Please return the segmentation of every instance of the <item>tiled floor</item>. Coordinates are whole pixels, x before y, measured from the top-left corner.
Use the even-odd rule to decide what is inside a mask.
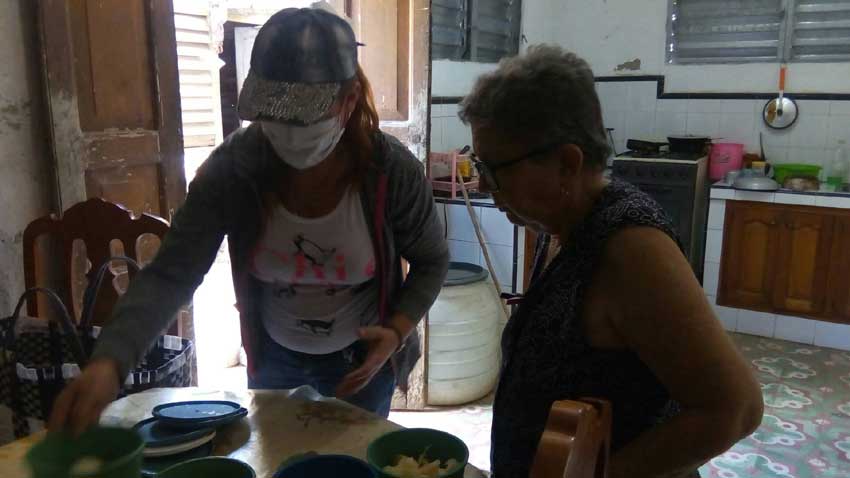
[[[737,345],[756,370],[765,398],[765,414],[760,428],[752,435],[736,445],[732,450],[713,460],[702,470],[703,478],[775,478],[850,477],[850,352],[842,351],[738,334],[732,334]]]
[[[757,432],[739,443],[728,452],[716,458],[700,470],[703,478],[808,478],[817,477],[834,478],[850,476],[850,352],[846,352],[733,333],[733,338],[756,372],[763,389],[766,407],[762,425]],[[485,402],[456,409],[430,412],[414,412],[392,413],[390,419],[406,427],[427,427],[441,429],[459,436],[470,448],[470,462],[481,469],[489,469],[489,437],[492,407]]]

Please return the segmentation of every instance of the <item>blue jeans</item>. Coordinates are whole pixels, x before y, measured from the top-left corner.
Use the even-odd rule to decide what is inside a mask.
[[[306,385],[311,386],[324,396],[333,397],[336,388],[345,375],[359,367],[368,352],[366,344],[362,342],[356,342],[345,349],[331,354],[317,355],[303,353],[284,348],[272,339],[265,333],[261,333],[261,362],[253,377],[248,376],[248,388],[253,389],[291,389]],[[343,400],[384,418],[388,417],[396,379],[389,361],[361,391]]]

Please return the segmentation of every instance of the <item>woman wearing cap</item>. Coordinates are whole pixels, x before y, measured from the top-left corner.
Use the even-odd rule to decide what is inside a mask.
[[[357,44],[350,26],[336,15],[319,9],[285,9],[272,16],[258,33],[252,52],[251,69],[240,94],[239,114],[253,123],[229,136],[199,170],[155,260],[136,276],[102,333],[90,364],[56,401],[50,427],[80,429],[96,421],[103,408],[117,396],[119,384],[184,303],[188,302],[215,258],[223,238],[227,236],[251,388],[289,389],[309,384],[325,395],[336,396],[386,417],[396,382],[402,388],[420,352],[415,327],[438,295],[448,266],[448,251],[429,187],[419,163],[398,140],[380,132],[369,84],[357,62]],[[402,278],[401,258],[410,262],[409,274]]]
[[[524,55],[504,60],[497,70],[482,76],[460,106],[460,117],[471,125],[482,189],[490,190],[498,207],[514,222],[558,238],[562,248],[546,267],[546,240],[539,242],[530,286],[503,333],[501,375],[493,407],[492,468],[494,478],[528,477],[553,401],[601,398],[611,402],[613,413],[609,477],[633,478],[698,476],[697,468],[753,431],[760,423],[763,404],[758,381],[722,328],[679,245],[675,229],[661,207],[647,195],[626,183],[606,179],[603,174],[609,153],[592,71],[584,60],[555,46],[530,46]]]

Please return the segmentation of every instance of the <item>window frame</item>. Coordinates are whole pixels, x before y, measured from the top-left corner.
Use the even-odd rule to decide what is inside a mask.
[[[480,53],[481,45],[480,36],[481,10],[479,2],[484,0],[462,0],[465,4],[466,16],[463,34],[464,42],[465,47],[461,58],[452,58],[432,56],[432,60],[444,60],[464,62],[491,63],[496,63],[502,58],[512,56],[518,54],[522,37],[522,6],[523,0],[501,0],[505,3],[510,3],[509,8],[514,9],[517,17],[516,28],[509,33],[513,36],[513,48],[503,53],[499,59],[482,59],[485,57]]]
[[[850,61],[850,54],[845,58],[826,57],[822,58],[794,58],[794,46],[796,35],[796,18],[800,0],[781,0],[781,11],[782,17],[778,35],[777,53],[774,59],[754,60],[746,58],[724,57],[719,57],[714,61],[681,61],[677,58],[675,50],[676,41],[674,27],[674,15],[679,15],[677,3],[683,0],[668,0],[668,5],[666,22],[665,53],[665,60],[667,64],[676,65],[732,64],[783,63],[813,63],[846,62]]]

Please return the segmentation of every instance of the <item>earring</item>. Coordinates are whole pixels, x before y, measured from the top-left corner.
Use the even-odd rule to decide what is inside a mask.
[[[562,197],[568,197],[570,193],[563,185],[560,192]]]

